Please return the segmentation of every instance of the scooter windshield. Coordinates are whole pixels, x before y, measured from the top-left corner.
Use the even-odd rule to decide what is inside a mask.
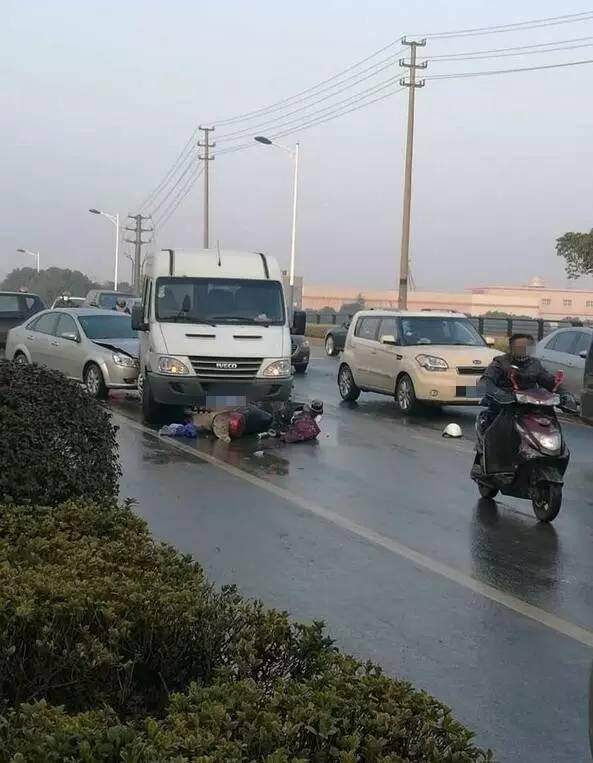
[[[559,395],[542,389],[532,389],[534,390],[516,391],[515,394],[516,401],[521,404],[554,407],[560,405],[560,399]]]

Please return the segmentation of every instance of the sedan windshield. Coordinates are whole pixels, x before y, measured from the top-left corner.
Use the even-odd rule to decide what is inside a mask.
[[[447,317],[430,317],[405,317],[401,319],[401,336],[403,345],[449,345],[472,346],[485,346],[485,342],[469,320],[465,318]]]
[[[156,316],[159,321],[214,324],[281,325],[285,322],[284,302],[282,288],[279,282],[266,280],[203,278],[159,278],[157,282],[156,297]]]
[[[130,316],[122,313],[115,313],[112,315],[91,315],[79,316],[78,319],[86,336],[91,340],[112,339],[137,339],[137,332],[132,329]]]

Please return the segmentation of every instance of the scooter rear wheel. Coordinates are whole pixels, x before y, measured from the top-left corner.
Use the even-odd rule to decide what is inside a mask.
[[[532,504],[535,515],[539,521],[548,523],[554,520],[557,516],[560,510],[562,501],[562,486],[554,483],[544,483],[536,487],[532,499]]]
[[[482,483],[478,483],[478,487],[481,497],[485,499],[493,499],[497,496],[499,491],[496,487],[492,487]]]

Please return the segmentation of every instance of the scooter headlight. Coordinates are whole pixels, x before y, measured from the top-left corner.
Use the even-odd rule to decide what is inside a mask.
[[[556,451],[560,449],[562,444],[561,434],[558,432],[543,433],[539,432],[530,432],[533,437],[541,447],[549,451]]]

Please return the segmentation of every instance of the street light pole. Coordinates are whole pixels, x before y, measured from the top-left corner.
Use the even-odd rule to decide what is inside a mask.
[[[32,256],[35,258],[36,266],[36,272],[39,273],[40,271],[40,251],[34,252],[26,249],[18,248],[17,252]]]
[[[107,213],[97,209],[92,208],[88,211],[93,214],[100,215],[106,218],[115,225],[116,234],[115,241],[115,252],[114,275],[114,290],[117,291],[118,285],[119,252],[120,226],[120,222],[119,213],[114,214]]]
[[[294,149],[288,147],[263,136],[256,136],[254,140],[264,145],[271,145],[281,149],[289,153],[294,161],[293,190],[293,203],[292,216],[291,239],[290,261],[289,278],[289,292],[290,296],[289,317],[291,325],[294,316],[295,296],[295,270],[296,248],[297,213],[298,201],[299,163],[299,155],[300,143],[296,143]]]

